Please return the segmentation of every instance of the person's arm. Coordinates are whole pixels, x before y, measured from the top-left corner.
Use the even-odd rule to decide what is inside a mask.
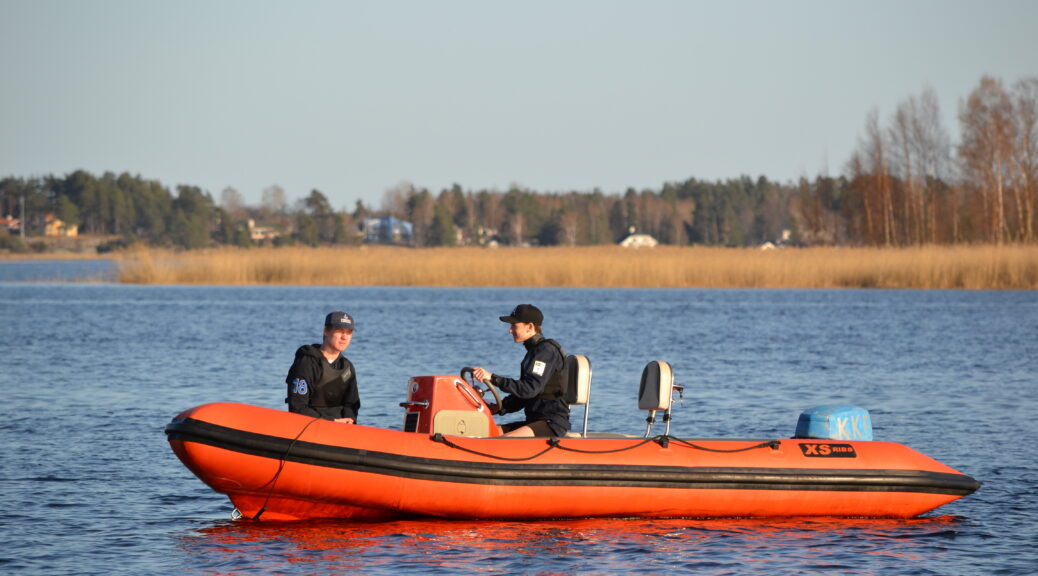
[[[319,366],[312,357],[297,353],[296,357],[291,367],[286,378],[289,411],[313,417],[320,417],[319,413],[311,406],[311,400],[313,389],[319,378]]]
[[[535,351],[528,365],[517,380],[493,374],[490,382],[500,389],[521,399],[531,399],[540,395],[548,381],[562,367],[558,360],[559,355],[553,346],[539,346]]]

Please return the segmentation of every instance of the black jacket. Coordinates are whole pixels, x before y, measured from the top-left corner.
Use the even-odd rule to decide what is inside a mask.
[[[297,350],[294,361],[286,378],[288,390],[287,402],[289,411],[330,420],[341,418],[353,418],[356,422],[360,404],[355,368],[346,357],[341,356],[334,362],[329,363],[320,350],[321,344],[304,345]]]
[[[561,396],[561,390],[555,391],[550,390],[546,393],[545,389],[553,377],[564,368],[564,358],[560,348],[539,333],[523,342],[527,352],[521,363],[521,371],[519,379],[513,379],[497,375],[493,376],[491,382],[503,391],[511,394],[502,401],[501,415],[523,409],[527,422],[546,421],[556,436],[563,436],[570,430],[569,407]]]

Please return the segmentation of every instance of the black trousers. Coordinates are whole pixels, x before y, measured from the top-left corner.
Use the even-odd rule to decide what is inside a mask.
[[[549,437],[554,436],[547,422],[543,420],[531,422],[517,422],[501,425],[502,430],[505,434],[524,426],[528,426],[533,430],[535,437]]]

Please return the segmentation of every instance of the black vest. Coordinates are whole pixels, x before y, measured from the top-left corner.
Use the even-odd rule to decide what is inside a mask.
[[[311,399],[311,406],[315,408],[321,408],[334,407],[343,405],[346,389],[345,384],[353,374],[349,363],[341,358],[334,363],[323,363],[321,381],[315,385]],[[335,368],[335,364],[339,363],[340,359],[342,362],[343,368]]]

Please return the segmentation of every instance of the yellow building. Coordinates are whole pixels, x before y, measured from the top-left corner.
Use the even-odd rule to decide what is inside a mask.
[[[44,220],[45,220],[44,231],[44,236],[60,236],[73,237],[78,236],[78,225],[67,224],[62,221],[53,214],[46,214]]]

